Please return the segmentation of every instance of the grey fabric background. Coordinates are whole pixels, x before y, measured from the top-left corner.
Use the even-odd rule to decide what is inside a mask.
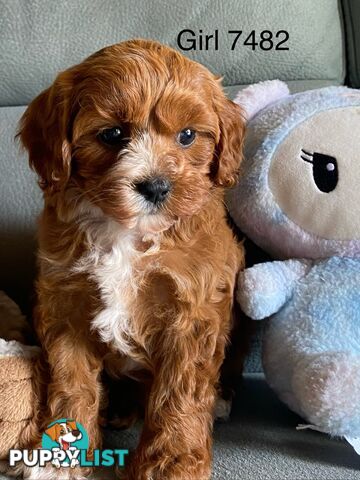
[[[280,78],[284,80],[329,80],[336,83],[342,82],[344,76],[342,35],[338,9],[338,0],[279,0],[272,2],[265,0],[174,0],[160,1],[138,0],[0,0],[0,105],[21,105],[27,103],[51,82],[58,71],[66,68],[106,45],[134,37],[154,38],[175,47],[178,32],[185,28],[211,33],[219,29],[219,51],[184,52],[189,56],[205,64],[215,73],[223,75],[226,85],[245,84],[267,79]],[[239,45],[234,51],[230,50],[233,36],[227,36],[227,30],[244,30],[244,35],[254,29],[258,32],[266,29],[275,32],[284,29],[289,31],[289,51],[264,51]]]

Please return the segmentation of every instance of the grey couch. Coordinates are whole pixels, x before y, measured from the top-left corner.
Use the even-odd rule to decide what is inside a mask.
[[[5,290],[28,313],[30,309],[34,264],[36,218],[41,207],[41,196],[34,176],[29,170],[25,156],[14,141],[17,123],[28,102],[51,82],[57,72],[77,62],[102,46],[135,37],[153,38],[177,47],[177,35],[185,29],[209,34],[218,29],[218,51],[213,43],[208,50],[185,50],[185,54],[205,64],[213,71],[222,75],[230,97],[244,85],[266,79],[280,78],[288,82],[292,91],[296,91],[346,83],[355,87],[360,87],[360,0],[209,0],[61,0],[0,0],[0,263],[0,289]],[[360,479],[360,458],[342,441],[330,439],[324,435],[308,431],[297,432],[295,427],[301,420],[278,401],[262,378],[258,336],[246,362],[246,375],[243,384],[239,385],[230,422],[215,424],[214,479]],[[261,50],[260,45],[243,44],[253,29],[257,36],[263,30],[273,31],[275,44],[286,37],[286,33],[275,35],[280,30],[288,31],[287,50]],[[127,432],[105,431],[106,443],[130,449],[136,442],[138,430]],[[186,49],[192,45],[192,34],[188,32],[179,38]],[[228,30],[242,30],[243,34],[233,51],[231,47],[235,37]]]

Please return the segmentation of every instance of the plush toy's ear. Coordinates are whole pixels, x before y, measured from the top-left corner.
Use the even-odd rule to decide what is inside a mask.
[[[249,120],[257,114],[258,112],[272,103],[284,98],[290,94],[287,84],[279,80],[273,80],[256,83],[240,91],[235,98],[234,102],[241,106],[245,114],[246,120]]]
[[[23,145],[28,152],[30,165],[38,174],[40,178],[40,188],[49,193],[59,189],[68,179],[70,175],[70,169],[71,155],[69,135],[70,113],[70,99],[72,84],[72,76],[69,70],[59,75],[52,86],[43,92],[31,102],[21,119],[18,134]]]
[[[54,424],[54,425],[47,429],[45,432],[53,441],[57,441],[58,437],[59,439],[60,431],[60,425],[58,424]]]

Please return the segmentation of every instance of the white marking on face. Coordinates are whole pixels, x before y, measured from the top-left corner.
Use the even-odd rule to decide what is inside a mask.
[[[125,176],[129,175],[133,179],[142,179],[150,176],[156,173],[156,159],[153,150],[154,150],[152,138],[148,132],[144,132],[132,140],[126,148],[122,150],[119,156],[119,161],[115,167],[115,171],[124,172]]]
[[[137,212],[139,216],[155,215],[159,213],[159,208],[151,202],[147,201],[136,189],[136,183],[159,176],[165,176],[171,173],[173,175],[177,173],[179,168],[175,157],[167,156],[167,172],[161,171],[158,164],[159,158],[155,152],[153,139],[148,132],[143,132],[131,141],[127,147],[122,150],[119,154],[118,160],[112,170],[111,174],[120,179],[124,179],[122,186],[126,186],[124,193],[126,200],[132,212]]]

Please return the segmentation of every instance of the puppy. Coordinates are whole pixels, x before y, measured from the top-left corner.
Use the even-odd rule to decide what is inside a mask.
[[[227,224],[224,203],[224,189],[233,185],[237,178],[241,155],[244,126],[240,109],[225,97],[219,81],[205,68],[167,47],[153,41],[135,40],[107,47],[59,75],[52,86],[42,93],[30,104],[21,121],[19,136],[29,155],[30,166],[38,173],[45,203],[39,226],[39,271],[35,317],[36,330],[43,347],[51,376],[47,389],[47,408],[43,426],[59,418],[73,418],[87,429],[91,445],[88,455],[101,444],[98,415],[102,398],[101,371],[106,367],[112,377],[128,376],[144,383],[146,393],[145,421],[140,441],[126,472],[128,480],[203,480],[209,478],[211,467],[211,431],[218,378],[230,329],[235,276],[243,262],[243,254]]]

